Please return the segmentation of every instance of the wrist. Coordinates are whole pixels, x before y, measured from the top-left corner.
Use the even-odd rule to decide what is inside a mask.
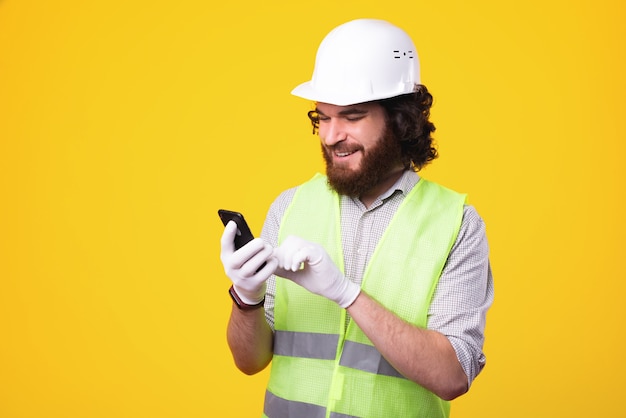
[[[259,303],[264,300],[266,291],[266,286],[263,282],[262,285],[255,289],[250,289],[238,286],[234,284],[231,286],[234,290],[240,299],[245,303],[250,305],[254,305]]]
[[[346,278],[345,279],[345,287],[340,296],[335,302],[342,308],[346,309],[352,305],[359,295],[361,291],[361,289],[359,285],[353,282]]]
[[[265,294],[264,290],[258,294],[257,293],[256,297],[250,298],[250,295],[245,295],[245,292],[242,292],[233,285],[229,289],[229,294],[236,305],[239,309],[244,310],[252,310],[257,309],[263,307],[265,299]]]

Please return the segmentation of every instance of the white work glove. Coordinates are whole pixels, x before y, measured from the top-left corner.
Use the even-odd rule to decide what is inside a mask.
[[[232,282],[235,291],[241,300],[248,305],[254,305],[260,303],[265,296],[266,286],[266,280],[273,274],[278,262],[272,258],[273,247],[259,238],[255,238],[236,251],[234,241],[237,230],[237,224],[231,220],[225,227],[221,239],[221,252],[220,257],[226,274]],[[262,263],[267,263],[261,269]]]
[[[280,276],[289,279],[313,293],[317,294],[333,301],[343,308],[349,307],[360,293],[360,286],[352,282],[339,270],[323,247],[318,244],[310,242],[295,236],[288,236],[279,247],[274,250],[274,256],[278,261],[278,267],[274,273]]]

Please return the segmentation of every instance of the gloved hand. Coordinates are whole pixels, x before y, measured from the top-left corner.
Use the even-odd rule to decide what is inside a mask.
[[[258,304],[264,299],[266,288],[266,281],[273,273],[277,265],[277,260],[272,259],[273,247],[259,238],[252,240],[238,250],[235,250],[234,240],[237,229],[235,222],[231,221],[225,227],[221,239],[221,252],[220,257],[226,274],[232,282],[236,293],[243,302],[250,305]],[[265,263],[264,267],[259,269]]]
[[[344,309],[350,306],[360,293],[360,286],[352,282],[344,276],[321,245],[307,241],[295,236],[288,236],[279,247],[274,250],[274,256],[278,261],[278,267],[275,272],[279,276],[289,279],[313,293],[323,296],[335,302]]]

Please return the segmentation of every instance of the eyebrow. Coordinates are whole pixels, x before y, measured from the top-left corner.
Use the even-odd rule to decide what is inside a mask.
[[[359,115],[363,115],[368,113],[368,110],[358,108],[354,107],[356,108],[350,108],[343,110],[339,112],[339,116]],[[328,116],[325,114],[316,107],[315,112],[321,115],[326,116]]]

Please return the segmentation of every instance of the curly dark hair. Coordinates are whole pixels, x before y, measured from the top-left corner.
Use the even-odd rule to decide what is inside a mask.
[[[417,84],[413,93],[398,96],[378,101],[386,111],[388,127],[392,130],[392,135],[400,141],[403,157],[404,168],[412,168],[416,171],[420,170],[426,165],[439,156],[431,134],[436,130],[435,125],[429,120],[433,97],[425,85]]]
[[[413,92],[411,93],[376,101],[385,109],[387,120],[387,126],[393,135],[400,143],[403,157],[402,161],[406,169],[420,170],[426,165],[439,156],[431,134],[436,130],[435,125],[429,120],[433,97],[426,87],[421,84],[416,84]],[[315,110],[307,112],[315,135],[319,129],[319,119]]]

